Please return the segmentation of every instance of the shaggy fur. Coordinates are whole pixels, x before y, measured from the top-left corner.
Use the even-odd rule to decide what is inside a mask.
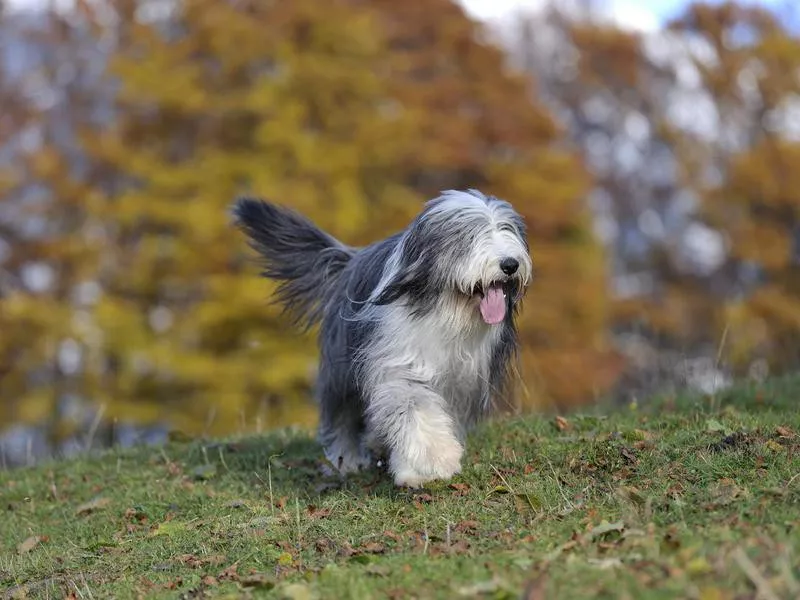
[[[490,409],[492,397],[506,389],[517,342],[515,315],[533,274],[524,221],[508,202],[474,191],[448,191],[431,201],[405,230],[364,248],[352,248],[342,244],[293,211],[259,200],[243,197],[234,206],[234,218],[264,262],[263,276],[279,281],[277,298],[296,324],[307,328],[319,323],[320,368],[316,391],[320,407],[319,438],[329,461],[344,474],[366,467],[379,457],[386,457],[396,485],[415,487],[434,479],[447,479],[460,471],[466,433]]]

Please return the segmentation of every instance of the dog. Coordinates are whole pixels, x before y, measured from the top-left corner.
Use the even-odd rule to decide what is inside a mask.
[[[291,209],[251,197],[238,198],[233,207],[234,221],[262,260],[264,277],[277,281],[276,299],[293,323],[306,330],[318,324],[320,361],[316,395],[320,410],[318,437],[328,461],[343,475],[374,465],[383,458],[397,486],[415,488],[434,480],[447,480],[460,472],[466,435],[490,410],[497,395],[508,391],[518,344],[516,317],[533,273],[525,221],[507,201],[472,190],[448,190],[428,202],[405,230],[363,248],[348,247]]]

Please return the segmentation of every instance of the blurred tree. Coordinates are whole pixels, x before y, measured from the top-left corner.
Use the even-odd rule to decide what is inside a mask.
[[[86,106],[77,102],[83,85],[78,74],[85,73],[86,62],[80,54],[77,31],[55,13],[34,20],[1,12],[3,70],[0,74],[3,114],[0,120],[2,147],[0,226],[0,399],[0,422],[49,422],[48,435],[53,443],[70,434],[67,415],[70,395],[83,389],[72,338],[75,287],[94,263],[90,247],[76,239],[84,221],[81,201],[87,189],[75,176],[77,154],[71,151],[70,137],[74,126],[82,121]],[[70,77],[65,77],[65,65],[69,65]]]
[[[102,124],[76,117],[83,168],[69,170],[47,144],[32,159],[39,167],[31,177],[50,190],[49,215],[61,215],[72,237],[47,239],[65,288],[95,292],[78,307],[59,294],[51,316],[70,330],[62,333],[49,324],[38,340],[70,339],[80,348],[81,376],[72,378],[81,396],[106,405],[111,416],[166,417],[188,430],[228,431],[260,414],[275,423],[311,419],[308,403],[316,353],[311,335],[299,336],[268,301],[270,283],[257,278],[252,256],[226,216],[232,199],[241,192],[265,196],[300,210],[347,243],[364,244],[404,227],[425,200],[445,188],[476,187],[507,198],[528,218],[537,277],[522,320],[523,364],[529,404],[585,402],[613,381],[617,367],[605,344],[606,297],[603,253],[593,238],[583,198],[589,181],[578,159],[559,147],[561,133],[545,110],[531,100],[529,79],[508,72],[501,51],[483,42],[479,28],[450,0],[392,2],[296,0],[282,3],[200,0],[169,4],[129,0],[110,0],[105,3],[79,3],[70,18],[89,25],[95,47],[112,48],[107,78],[93,89],[94,98],[110,98]]]
[[[668,368],[657,352],[642,353],[643,345],[655,349],[694,353],[706,351],[705,345],[718,333],[712,328],[718,299],[708,294],[707,273],[686,248],[686,233],[696,222],[689,183],[681,174],[676,142],[681,124],[674,119],[675,107],[685,103],[681,69],[683,49],[681,43],[661,33],[649,35],[624,29],[608,21],[603,3],[588,1],[579,13],[555,2],[540,12],[519,18],[510,53],[517,66],[538,78],[540,96],[562,118],[570,145],[580,152],[592,176],[589,204],[593,212],[595,230],[608,249],[608,288],[612,299],[610,323],[616,344],[632,359],[623,382],[624,391],[648,393],[676,380],[677,365]]]
[[[775,372],[800,366],[800,268],[798,249],[800,226],[800,139],[797,117],[800,106],[800,36],[779,15],[762,8],[729,2],[716,6],[695,4],[670,26],[673,30],[690,35],[696,44],[704,44],[714,60],[695,58],[703,89],[715,100],[721,132],[704,154],[695,151],[685,166],[707,198],[704,207],[709,222],[728,233],[731,259],[728,268],[734,276],[734,292],[723,305],[716,322],[719,330],[726,329],[731,359],[742,370],[759,357],[766,359]],[[697,147],[696,140],[689,138],[684,144]]]
[[[733,2],[691,5],[667,30],[645,34],[623,30],[594,15],[592,2],[580,15],[558,6],[522,20],[511,52],[517,64],[540,79],[542,96],[564,120],[571,141],[580,149],[596,184],[590,196],[600,237],[607,242],[612,260],[613,325],[616,331],[642,333],[658,347],[692,355],[714,353],[722,341],[740,371],[758,357],[768,357],[773,368],[798,366],[796,282],[800,230],[793,176],[800,131],[797,127],[800,50],[796,21],[770,10]],[[631,352],[641,354],[638,344]]]

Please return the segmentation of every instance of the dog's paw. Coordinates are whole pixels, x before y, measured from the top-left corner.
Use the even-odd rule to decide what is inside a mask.
[[[371,454],[366,451],[348,450],[336,452],[326,452],[326,461],[322,468],[324,475],[346,475],[368,469],[373,466],[373,460]]]
[[[392,469],[395,485],[399,487],[419,488],[426,483],[436,480],[447,480],[461,472],[461,461],[464,451],[463,446],[454,440],[450,440],[446,443],[438,442],[427,447],[424,452],[415,453],[411,457],[392,455]]]

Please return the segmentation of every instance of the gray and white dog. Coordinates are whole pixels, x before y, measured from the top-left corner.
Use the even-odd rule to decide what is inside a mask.
[[[524,221],[508,202],[473,191],[447,191],[430,201],[405,230],[364,248],[347,247],[292,210],[252,198],[239,198],[234,207],[234,218],[264,262],[263,276],[279,282],[276,297],[296,324],[309,327],[319,323],[320,366],[316,390],[320,407],[319,438],[328,460],[342,473],[354,472],[385,456],[396,485],[414,487],[435,479],[447,479],[460,472],[466,434],[490,408],[494,396],[507,390],[518,340],[514,319],[533,274]]]

